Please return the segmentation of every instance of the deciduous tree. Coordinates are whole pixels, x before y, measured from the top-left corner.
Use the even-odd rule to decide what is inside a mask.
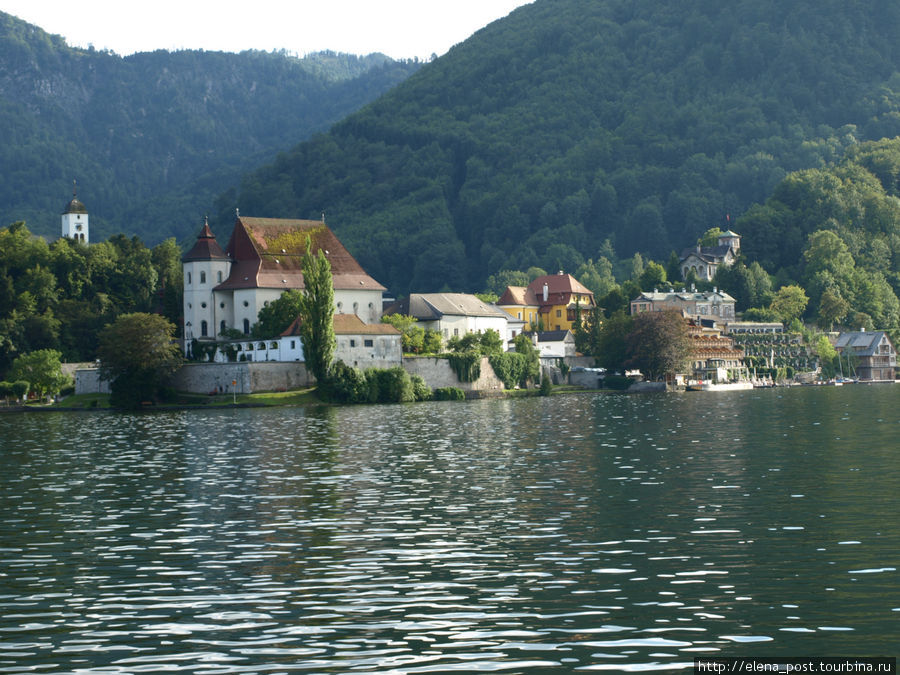
[[[61,372],[61,352],[50,349],[43,349],[19,356],[13,363],[10,373],[10,380],[29,382],[30,390],[42,397],[56,394],[71,380]]]
[[[161,315],[142,313],[123,314],[99,333],[100,375],[111,383],[112,401],[115,405],[131,408],[139,407],[142,402],[157,400],[161,387],[182,362],[181,350],[175,340],[175,326]]]
[[[690,339],[687,333],[687,327],[680,311],[643,312],[634,316],[632,329],[626,338],[626,352],[628,356],[627,365],[639,369],[649,380],[657,380],[667,375],[681,372],[690,353]]]

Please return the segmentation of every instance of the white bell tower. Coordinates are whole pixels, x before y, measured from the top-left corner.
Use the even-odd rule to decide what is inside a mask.
[[[77,199],[76,183],[73,180],[73,198],[67,205],[61,217],[61,236],[78,241],[85,244],[89,244],[89,217],[85,205]]]

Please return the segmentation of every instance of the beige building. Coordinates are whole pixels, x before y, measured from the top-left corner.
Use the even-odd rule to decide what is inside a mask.
[[[703,319],[709,318],[724,322],[735,319],[735,299],[727,293],[715,289],[706,292],[689,291],[645,292],[630,302],[632,314],[649,311],[681,310],[686,316]]]

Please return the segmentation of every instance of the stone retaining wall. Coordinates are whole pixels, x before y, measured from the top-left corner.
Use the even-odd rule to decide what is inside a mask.
[[[234,390],[238,393],[251,393],[265,391],[291,390],[310,386],[316,381],[307,371],[304,363],[278,362],[237,362],[233,363],[222,363],[184,364],[171,379],[171,386],[180,391],[195,393],[207,393],[216,392],[229,393]],[[232,381],[237,383],[232,388]]]
[[[493,393],[498,394],[504,390],[503,382],[497,377],[490,365],[487,357],[482,357],[481,364],[481,374],[478,380],[474,382],[460,382],[447,359],[431,357],[403,357],[402,367],[411,375],[418,375],[422,377],[430,388],[455,387],[465,391],[468,396],[489,395]]]

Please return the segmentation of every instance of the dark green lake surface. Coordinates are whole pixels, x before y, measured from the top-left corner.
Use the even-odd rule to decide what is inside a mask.
[[[0,672],[385,673],[488,671],[523,673],[690,668],[696,656],[895,656],[900,637],[900,385],[855,386],[638,396],[574,395],[537,399],[358,407],[196,411],[131,415],[113,413],[0,415]]]

